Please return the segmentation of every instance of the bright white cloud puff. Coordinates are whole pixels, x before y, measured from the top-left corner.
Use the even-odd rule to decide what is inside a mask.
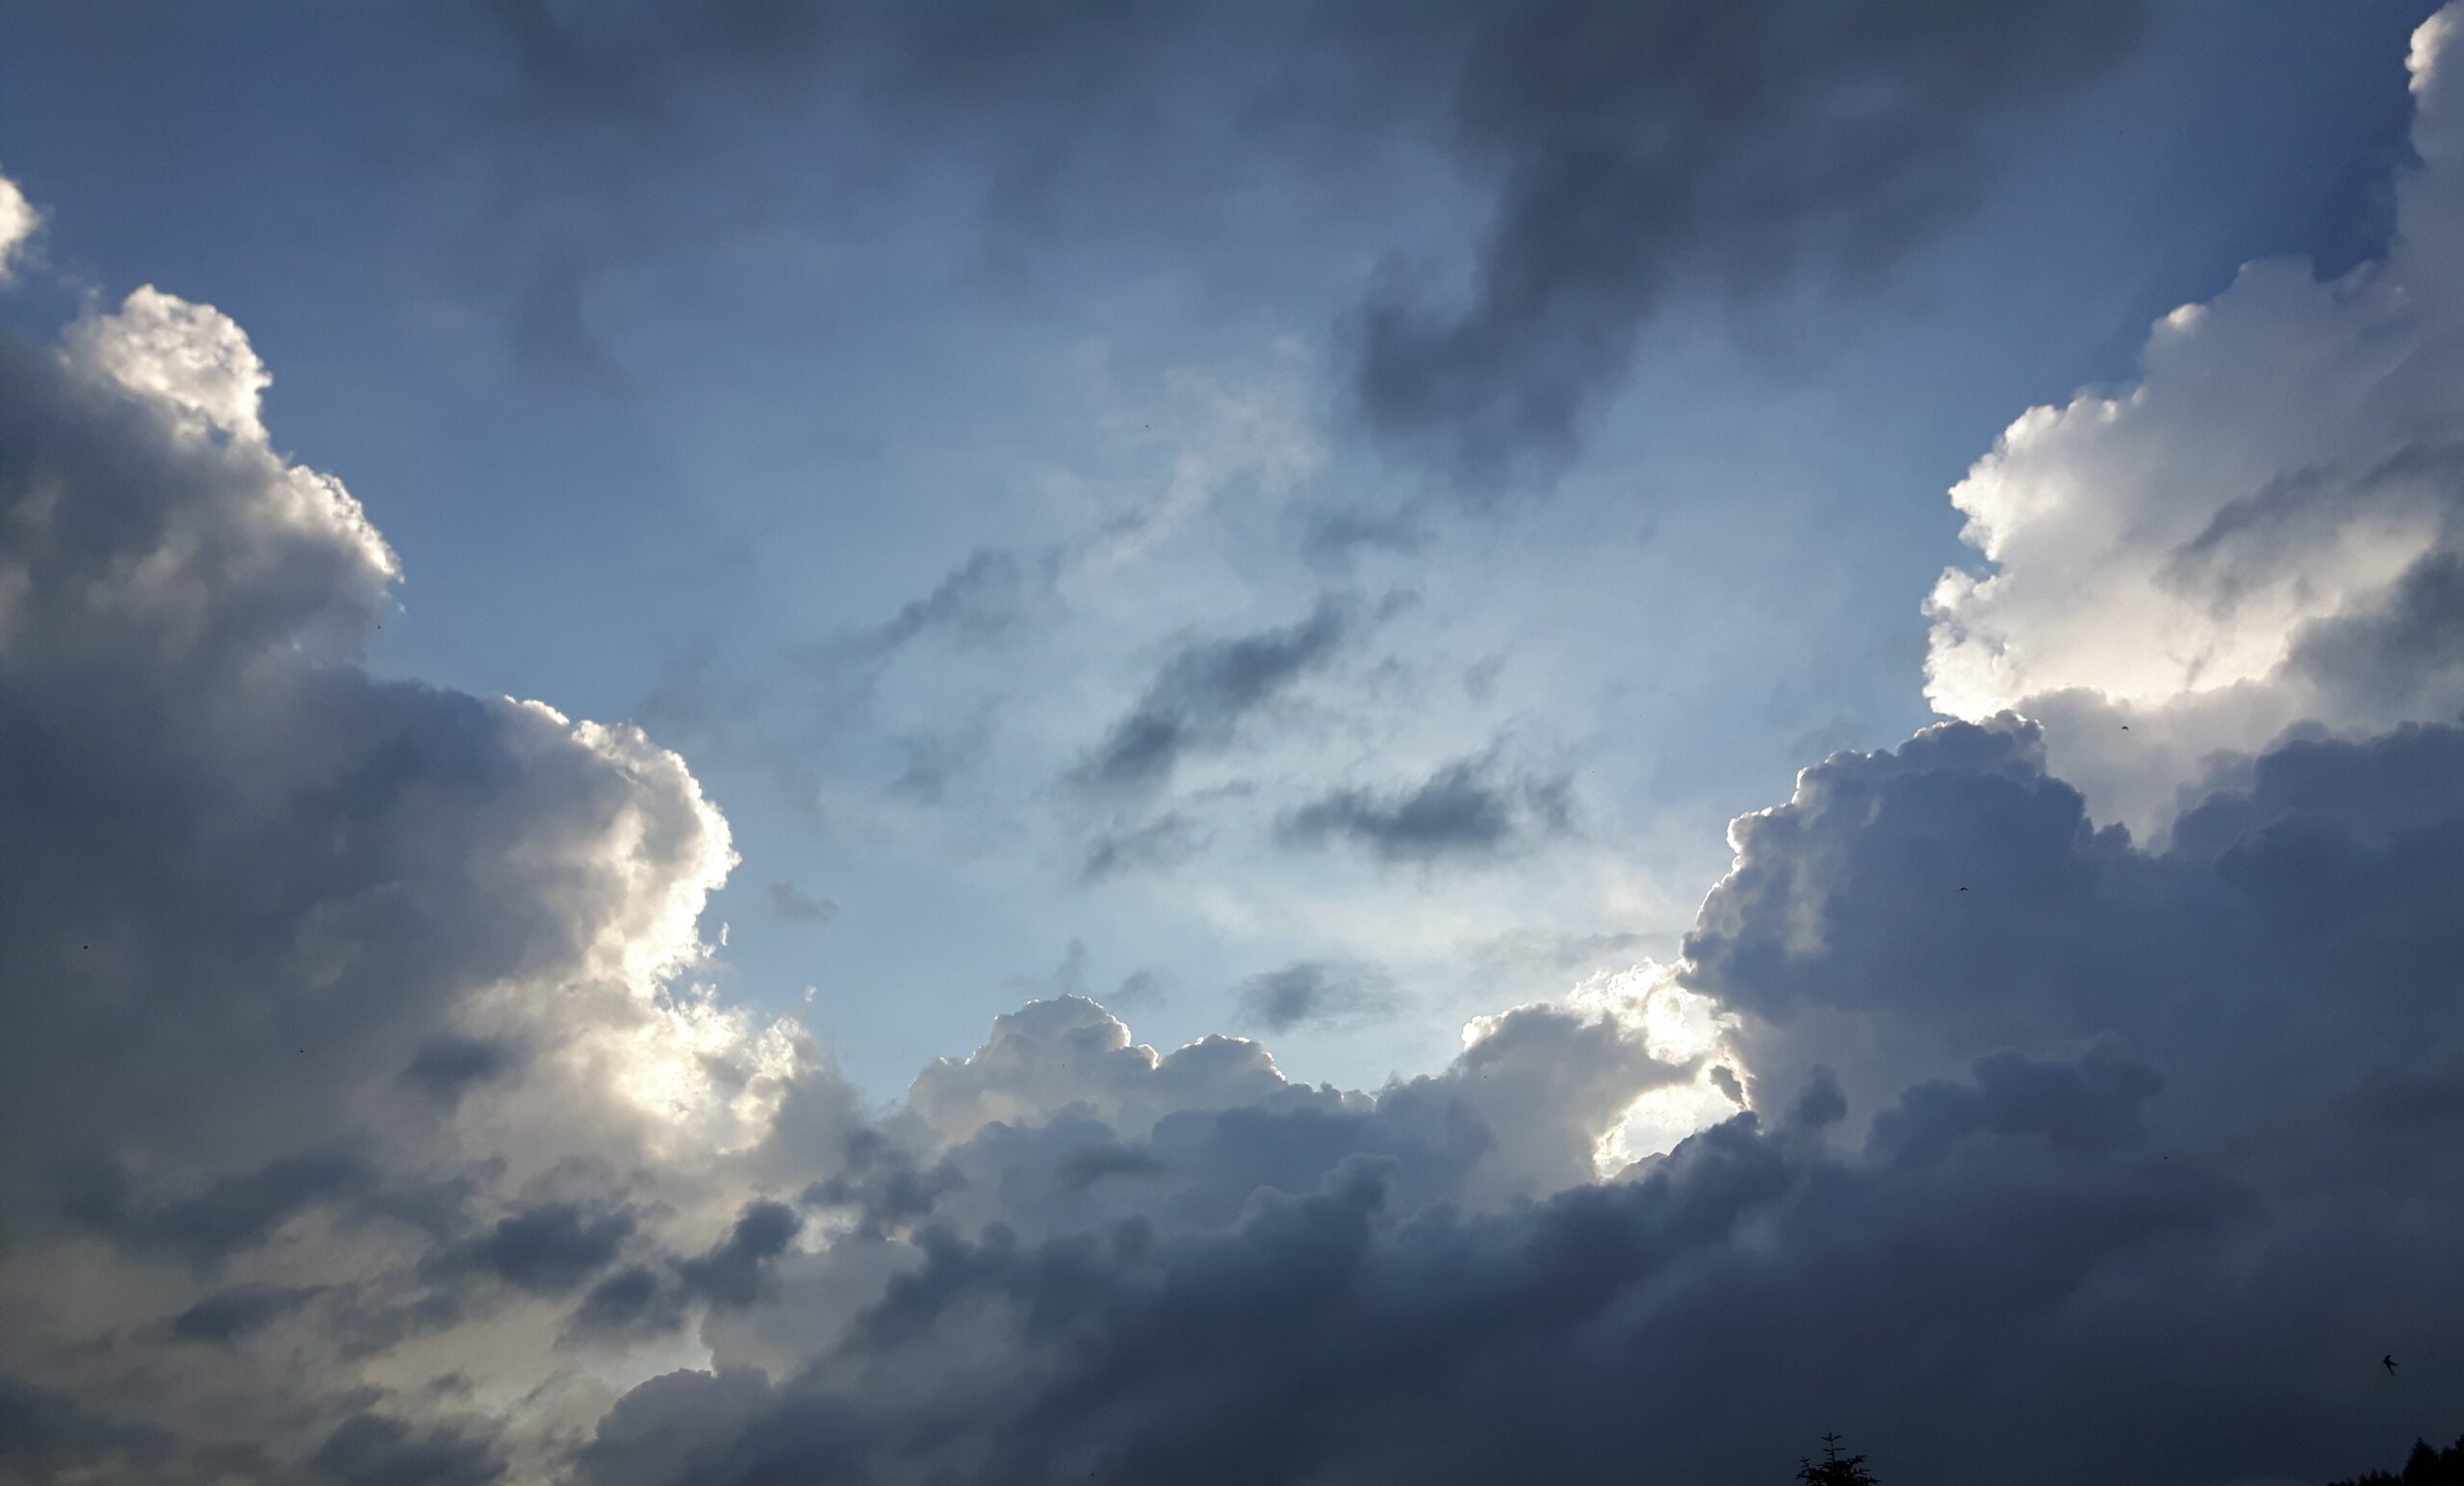
[[[2457,104],[2448,12],[2419,31],[2410,56],[2420,166],[2398,176],[2396,230],[2387,257],[2323,282],[2298,260],[2252,264],[2214,301],[2178,308],[2154,326],[2135,387],[2027,411],[1952,493],[1984,569],[1946,573],[1934,594],[1928,694],[1941,712],[1977,721],[2013,707],[2045,717],[2054,768],[2086,787],[2098,817],[2161,830],[2216,750],[2254,751],[2296,722],[2315,720],[2345,735],[2365,735],[2405,719],[2446,720],[2464,707],[2464,298],[2452,265],[2464,251],[2464,105]]]

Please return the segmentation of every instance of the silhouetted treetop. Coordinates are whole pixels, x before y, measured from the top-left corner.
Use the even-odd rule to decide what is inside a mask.
[[[2400,1475],[2377,1471],[2346,1481],[2334,1482],[2330,1486],[2464,1486],[2464,1436],[2445,1450],[2435,1449],[2424,1441],[2417,1441]]]
[[[1863,1455],[1858,1454],[1842,1455],[1838,1447],[1839,1435],[1832,1434],[1824,1436],[1825,1457],[1820,1463],[1802,1459],[1798,1479],[1802,1486],[1877,1486],[1877,1478],[1865,1468]]]

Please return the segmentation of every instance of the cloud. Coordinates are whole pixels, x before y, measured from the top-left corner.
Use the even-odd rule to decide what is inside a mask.
[[[946,1162],[928,1169],[921,1166],[910,1151],[889,1141],[876,1130],[858,1131],[846,1141],[847,1170],[841,1175],[808,1187],[798,1199],[804,1206],[853,1212],[859,1232],[876,1239],[905,1229],[930,1216],[940,1197],[963,1181]]]
[[[1050,553],[1030,560],[1005,550],[978,549],[944,575],[925,596],[906,602],[891,617],[874,626],[853,628],[791,652],[791,660],[810,672],[822,688],[824,708],[834,716],[860,706],[868,701],[888,665],[912,647],[937,638],[966,647],[993,644],[1028,624],[1053,595],[1059,561]],[[953,759],[935,756],[927,751],[914,754],[909,772],[917,776],[911,791],[923,796],[939,787]]]
[[[912,1241],[916,1260],[831,1352],[663,1430],[667,1473],[625,1474],[620,1448],[654,1390],[611,1413],[584,1466],[593,1481],[703,1480],[853,1459],[884,1474],[945,1464],[1008,1480],[1328,1474],[1369,1481],[1489,1480],[1505,1460],[1547,1460],[1553,1480],[1627,1480],[1636,1466],[1718,1480],[1788,1466],[1772,1422],[1852,1411],[1861,1443],[1913,1482],[1969,1480],[1996,1460],[2016,1480],[2229,1478],[2265,1472],[2320,1474],[2364,1455],[2378,1431],[2317,1367],[2320,1351],[2351,1354],[2353,1372],[2455,1287],[2430,1226],[2391,1217],[2421,1192],[2457,1190],[2440,1104],[2393,1114],[2344,1095],[2431,1077],[2459,1029],[2442,977],[2455,946],[2444,896],[2458,878],[2464,730],[2419,727],[2384,743],[2309,742],[2154,857],[2086,824],[2077,793],[2047,780],[2025,724],[1936,729],[1894,754],[1840,756],[1812,770],[1791,803],[1739,823],[1738,869],[1707,905],[1687,973],[1755,1017],[1748,1049],[1778,1121],[1741,1114],[1627,1177],[1460,1216],[1464,1153],[1509,1140],[1509,1114],[1562,1108],[1584,1085],[1583,1024],[1547,1011],[1502,1018],[1443,1077],[1336,1104],[1259,1084],[1247,1108],[1191,1104],[1126,1137],[1063,1133],[1074,1109],[1099,1120],[1162,1065],[1066,1004],[1038,1009],[1032,1042],[997,1037],[1014,1089],[1040,1088],[947,1158],[1022,1167],[1021,1135],[1045,1111],[1056,1173],[1134,1165],[1139,1181],[1058,1182],[1067,1201],[1141,1201],[1143,1225],[1005,1203],[989,1210],[1038,1226],[975,1234],[962,1211]],[[1212,1169],[1234,1191],[1273,1170],[1268,1193],[1194,1221],[1185,1203]],[[2035,1418],[2097,1419],[2097,1430],[2049,1433],[2015,1467],[2007,1441]],[[882,1376],[911,1377],[941,1430],[905,1427]],[[1455,1146],[1415,1119],[1446,1100],[1477,1135]],[[1881,1038],[1842,1040],[1817,1014],[1827,1007],[1880,1020]],[[2407,820],[2382,806],[2411,781],[2448,786]],[[1006,1338],[1001,1394],[977,1387],[985,1335]],[[1868,1057],[1907,1045],[1938,1070],[1905,1081]],[[1649,1084],[1630,1073],[1603,1082],[1608,1112]],[[1780,1070],[1818,1055],[1843,1067],[1788,1081]]]
[[[1243,1039],[1210,1037],[1163,1056],[1131,1041],[1127,1026],[1083,997],[1040,1000],[996,1019],[986,1044],[962,1060],[939,1059],[918,1073],[907,1095],[903,1117],[919,1131],[915,1140],[935,1152],[997,1121],[1040,1122],[1079,1105],[1127,1137],[1142,1138],[1168,1110],[1224,1107],[1274,1098],[1287,1085],[1263,1049]]]
[[[764,1028],[675,979],[703,956],[696,920],[733,861],[726,825],[680,760],[632,730],[572,721],[547,706],[372,677],[356,660],[400,573],[395,553],[341,481],[278,454],[261,416],[270,372],[228,317],[148,287],[70,324],[55,347],[0,340],[0,1121],[21,1136],[0,1152],[0,1217],[12,1234],[0,1296],[13,1318],[0,1376],[41,1378],[74,1412],[31,1400],[0,1474],[152,1479],[494,1479],[502,1464],[493,1439],[372,1379],[471,1323],[491,1337],[443,1341],[478,1389],[532,1394],[556,1375],[557,1309],[628,1245],[681,1253],[753,1184],[713,1171],[755,1156],[778,1116],[826,1129],[845,1105],[790,1027]],[[37,1300],[73,1271],[114,1299],[64,1310]],[[95,1346],[116,1335],[147,1359],[125,1369]],[[539,1408],[573,1407],[552,1383]]]
[[[1227,747],[1242,723],[1331,658],[1354,630],[1354,621],[1333,601],[1322,601],[1308,617],[1285,627],[1232,637],[1188,641],[1165,661],[1130,710],[1069,778],[1082,791],[1098,792],[1150,789],[1168,781],[1184,755]]]
[[[725,1240],[706,1253],[684,1262],[679,1271],[686,1288],[723,1305],[741,1307],[752,1304],[765,1294],[768,1265],[785,1251],[801,1230],[802,1219],[789,1205],[775,1201],[749,1203]]]
[[[1161,973],[1149,968],[1139,968],[1124,976],[1104,1003],[1113,1009],[1124,1011],[1146,1005],[1161,1005],[1167,1000],[1167,980]]]
[[[1087,844],[1080,867],[1081,881],[1097,883],[1131,869],[1165,870],[1184,862],[1204,849],[1212,837],[1187,813],[1176,809],[1142,818],[1131,817],[1096,833]]]
[[[1484,16],[1470,39],[1453,94],[1450,142],[1461,164],[1498,192],[1467,306],[1432,308],[1390,277],[1361,310],[1356,394],[1370,426],[1406,445],[1426,447],[1483,497],[1511,481],[1547,481],[1572,455],[1585,423],[1624,375],[1649,320],[1668,296],[1695,289],[1758,289],[1810,269],[1854,283],[1892,266],[1975,204],[2013,115],[2078,85],[2128,50],[2143,23],[2137,0],[2083,5],[2034,3],[1963,16],[1920,2],[1775,12],[1705,0],[1639,8],[1602,0],[1562,0]]]
[[[2454,624],[2457,561],[2464,560],[2464,398],[2457,395],[2459,299],[2451,264],[2464,245],[2464,108],[2434,25],[2417,35],[2412,65],[2418,166],[2398,172],[2396,228],[2386,257],[2322,283],[2298,261],[2249,264],[2216,299],[2176,309],[2153,327],[2136,385],[2026,412],[1953,491],[1981,569],[1946,573],[1932,596],[1928,695],[1941,712],[1977,721],[2009,707],[2041,718],[2054,769],[2086,789],[2097,815],[2159,833],[2201,781],[2214,753],[2252,753],[2305,718],[2357,737],[2409,719],[2449,719],[2464,708],[2464,666],[2442,641]]]
[[[1989,1306],[1995,1318],[2049,1323],[2081,1276],[2118,1256],[2196,1233],[2215,1220],[2219,1200],[2193,1188],[2176,1192],[2140,1190],[2133,1162],[2068,1157],[2020,1121],[1989,1146],[1949,1136],[1938,1159],[1911,1166],[1825,1156],[1817,1146],[1758,1129],[1749,1115],[1695,1139],[1646,1176],[1485,1216],[1397,1209],[1393,1180],[1370,1164],[1340,1166],[1315,1191],[1265,1198],[1225,1228],[1198,1235],[1117,1230],[1106,1240],[933,1239],[856,1332],[853,1351],[771,1385],[744,1381],[726,1409],[660,1410],[664,1471],[635,1473],[626,1445],[649,1422],[637,1413],[683,1378],[649,1388],[609,1416],[584,1478],[601,1483],[749,1478],[841,1459],[886,1474],[938,1465],[1034,1481],[1285,1478],[1314,1472],[1365,1481],[1490,1479],[1509,1460],[1548,1460],[1553,1480],[1629,1480],[1637,1461],[1695,1478],[1745,1478],[1757,1465],[1786,1466],[1765,1412],[1792,1390],[1818,1387],[1893,1447],[1909,1437],[1886,1422],[1922,1418],[1926,1384],[1954,1384],[1992,1329],[1971,1310],[1940,1358],[1887,1350],[1859,1378],[1843,1352],[1807,1360],[1806,1309],[1846,1328],[1884,1327],[1888,1313],[1854,1299],[1845,1278],[1937,1224],[1977,1219],[1999,1201],[2014,1217],[2007,1242],[1946,1251],[1928,1266],[1893,1271],[1926,1293],[1929,1316]],[[939,1419],[967,1421],[964,1433],[928,1432],[859,1406],[858,1378],[914,1377]],[[1003,1394],[959,1364],[960,1340],[991,1324],[1009,1341],[1014,1367],[1001,1374]],[[1753,1230],[1786,1247],[1786,1268],[1731,1259]]]
[[[636,1229],[635,1218],[623,1212],[593,1212],[575,1202],[552,1202],[509,1215],[445,1260],[483,1270],[522,1289],[557,1294],[577,1288],[615,1259]]]
[[[313,1300],[321,1292],[318,1288],[251,1284],[218,1292],[185,1309],[170,1321],[170,1334],[182,1341],[227,1345],[256,1332]]]
[[[808,894],[788,881],[775,881],[766,884],[765,891],[769,909],[774,916],[791,922],[823,924],[835,916],[838,910],[834,902]]]
[[[402,1072],[402,1078],[444,1098],[455,1099],[468,1089],[518,1070],[527,1057],[524,1049],[502,1040],[442,1033],[424,1041]]]
[[[0,1464],[29,1479],[50,1479],[99,1468],[160,1467],[172,1444],[165,1432],[102,1418],[61,1392],[0,1377]]]
[[[9,285],[31,239],[42,224],[42,215],[28,201],[17,182],[0,174],[0,288]]]
[[[344,1150],[325,1149],[276,1158],[254,1169],[222,1177],[180,1197],[148,1201],[133,1193],[128,1176],[117,1164],[102,1163],[75,1172],[64,1186],[63,1215],[133,1247],[167,1249],[209,1263],[266,1241],[286,1222],[315,1207],[367,1195],[376,1186],[376,1173],[364,1158]]]
[[[1395,795],[1357,788],[1337,789],[1286,814],[1277,827],[1278,838],[1289,845],[1317,846],[1337,838],[1362,847],[1383,860],[1419,862],[1497,858],[1570,829],[1569,781],[1566,778],[1501,780],[1495,751],[1444,766],[1419,784]]]
[[[1674,297],[1749,292],[1809,272],[1853,288],[1890,269],[1966,214],[2029,116],[2126,56],[2144,26],[2143,0],[2005,5],[1989,23],[1913,0],[1779,14],[1704,0],[1629,7],[1610,0],[1549,0],[1504,13],[1472,4],[1241,10],[1065,0],[1027,11],[851,4],[813,13],[723,5],[685,15],[614,14],[580,28],[541,3],[492,7],[462,28],[513,89],[484,131],[494,165],[532,187],[533,238],[603,218],[600,240],[638,253],[654,236],[774,220],[782,195],[880,172],[878,138],[974,191],[1000,248],[1015,255],[1074,232],[1115,230],[1121,199],[1141,202],[1135,229],[1194,241],[1221,234],[1225,182],[1306,180],[1342,192],[1403,143],[1435,145],[1490,199],[1476,243],[1431,268],[1469,271],[1468,293],[1428,294],[1413,269],[1391,266],[1342,321],[1355,352],[1349,390],[1368,425],[1399,448],[1429,454],[1476,498],[1553,476],[1627,371],[1651,320]],[[732,200],[694,163],[785,117],[828,117],[853,158]],[[1312,541],[1321,558],[1410,540],[1405,526],[1334,521]],[[1179,475],[1157,510],[1167,528],[1190,508]],[[658,209],[685,191],[707,204],[690,216]]]
[[[1280,1033],[1302,1027],[1340,1026],[1391,1014],[1397,1007],[1387,978],[1371,968],[1316,961],[1300,961],[1251,978],[1242,986],[1236,998],[1241,1016],[1250,1023]]]
[[[1368,1090],[1296,1082],[1252,1039],[1212,1035],[1160,1051],[1083,996],[1036,999],[870,1113],[790,1025],[761,1026],[701,985],[700,914],[733,862],[727,829],[680,760],[633,731],[366,673],[355,651],[398,576],[392,551],[340,483],[276,455],[259,416],[266,369],[224,317],[149,291],[42,347],[0,347],[0,1101],[1,1477],[166,1481],[717,1483],[778,1480],[1554,1482],[1775,1479],[1842,1417],[1885,1478],[1912,1485],[2323,1478],[2378,1456],[2458,1381],[2438,1329],[2464,1302],[2451,1253],[2464,1164],[2457,884],[2464,882],[2464,725],[2423,719],[2279,731],[2198,768],[2160,841],[2105,822],[2061,763],[2060,730],[2117,703],[2071,687],[2045,719],[1992,712],[1806,768],[1786,801],[1742,817],[1681,957],[1471,1021],[1451,1062]],[[2149,563],[2243,605],[2358,523],[2406,534],[2439,445],[2420,438],[2398,464],[2347,462],[2326,502],[2258,448],[2235,496],[2180,516]],[[2444,547],[2400,551],[2381,595],[2294,625],[2284,652],[2330,684],[2410,695],[2446,663]],[[1152,790],[1193,751],[1223,747],[1345,640],[1291,628],[1184,646],[1137,704],[1179,729]],[[1368,970],[1304,960],[1243,989],[1262,1021],[1364,1014],[1389,988]],[[2423,209],[2443,159],[2445,28],[2421,42]],[[2351,419],[2376,417],[2385,372],[2342,341]],[[2423,315],[2454,276],[2421,257],[2403,297]],[[2373,1365],[2392,1349],[2427,1386],[2389,1389]]]
[[[966,643],[983,643],[1023,624],[1034,601],[1035,587],[1029,568],[1012,551],[980,548],[941,578],[928,595],[904,604],[896,615],[863,637],[872,648],[883,651],[894,650],[930,633],[945,633]]]
[[[312,1480],[337,1483],[418,1482],[425,1486],[486,1486],[502,1478],[504,1470],[488,1440],[469,1438],[450,1428],[419,1428],[400,1420],[364,1413],[351,1419],[326,1438],[306,1463]]]
[[[1160,1174],[1164,1168],[1161,1158],[1148,1151],[1123,1145],[1090,1145],[1071,1148],[1059,1164],[1058,1175],[1063,1184],[1073,1189],[1082,1189],[1106,1179],[1145,1177]]]
[[[929,805],[940,803],[954,779],[986,756],[991,736],[988,719],[953,732],[915,732],[893,738],[892,743],[904,759],[899,774],[886,785],[886,793]]]
[[[1526,1473],[1563,1482],[1779,1477],[1841,1415],[1886,1478],[1915,1483],[2324,1479],[2419,1429],[2418,1403],[2374,1386],[2377,1354],[2437,1353],[2433,1320],[2464,1301],[2443,1242],[2463,1179],[2454,889],[2464,879],[2464,727],[2430,720],[2271,733],[2193,774],[2161,841],[2105,823],[2059,763],[2056,731],[2107,701],[2046,719],[1992,712],[1806,768],[1788,800],[1732,824],[1733,866],[1707,898],[1676,966],[1472,1023],[1462,1056],[1439,1073],[1357,1092],[1291,1084],[1254,1045],[1221,1038],[1157,1054],[1087,1002],[1043,1001],[1002,1020],[977,1055],[929,1068],[884,1132],[962,1177],[910,1232],[782,1265],[777,1311],[692,1372],[648,1383],[607,1413],[577,1466],[597,1486],[756,1478],[819,1472],[1015,1482],[1296,1479],[1443,1486]],[[2179,523],[2177,575],[2265,588],[2280,564],[2380,507],[2294,494],[2218,527],[2211,508]],[[2412,583],[2363,643],[2397,688],[2442,665],[2440,569]],[[1649,1100],[1700,1088],[1724,1113],[1663,1154],[1623,1161],[1611,1139]],[[1652,1030],[1691,996],[1721,1013],[1708,1028]],[[861,1304],[833,1293],[828,1276],[861,1272]],[[2452,275],[2425,269],[2410,297],[2432,299]],[[1304,1009],[1327,976],[1292,976]]]

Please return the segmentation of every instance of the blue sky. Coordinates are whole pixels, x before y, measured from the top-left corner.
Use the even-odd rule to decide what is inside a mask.
[[[1830,8],[1149,6],[102,3],[0,13],[0,172],[39,214],[1,297],[0,512],[1,742],[38,761],[0,781],[0,819],[45,842],[56,739],[82,739],[98,867],[18,884],[55,920],[129,934],[120,1006],[150,1007],[145,954],[201,966],[197,1031],[171,997],[137,1040],[353,1041],[365,1058],[286,1111],[127,1056],[162,1093],[70,1154],[108,1174],[64,1197],[4,1162],[8,1188],[150,1277],[129,1292],[317,1322],[393,1412],[316,1398],[328,1446],[281,1480],[379,1479],[379,1450],[428,1441],[442,1480],[661,1481],[590,1453],[634,1416],[741,1415],[822,1454],[838,1326],[1003,1270],[988,1228],[1063,1245],[1132,1218],[1184,1238],[1275,1235],[1256,1193],[1342,1207],[1354,1162],[1396,1162],[1391,1213],[1515,1214],[1454,1243],[1503,1253],[1626,1193],[1685,1135],[1702,1192],[1780,1176],[1983,1227],[2038,1154],[1926,1187],[1937,1147],[2025,1137],[2103,1163],[2168,1140],[2202,1171],[2157,1203],[2102,1166],[2046,1200],[2054,1235],[2226,1222],[2227,1188],[2279,1198],[2288,1227],[2202,1269],[2303,1250],[2297,1220],[2351,1165],[2247,1166],[2231,1048],[2181,1030],[2252,985],[2247,1054],[2326,1110],[2449,1086],[2430,907],[2403,904],[2404,821],[2451,815],[2451,336],[2428,0]],[[424,1258],[353,1268],[283,1222],[458,1190]],[[2397,1422],[2265,1378],[2184,1405],[2220,1432],[2244,1413]],[[2356,1050],[2304,1062],[2333,1018],[2278,977],[2364,965]],[[486,1272],[547,1308],[484,1339],[439,1276]],[[2283,1292],[2395,1329],[2419,1295],[2322,1278]],[[339,507],[276,499],[306,469],[338,475],[400,563],[395,583]],[[47,479],[133,524],[54,550]],[[311,1111],[367,1138],[321,1167],[270,1136]],[[2205,1475],[2122,1420],[2109,1436],[2149,1481]],[[263,1199],[265,1251],[175,1229]],[[1206,1179],[1142,1207],[1103,1183],[1181,1164]],[[2389,1190],[2420,1190],[2447,1159],[2386,1135]],[[2288,1459],[2344,1458],[2355,1436],[2327,1423],[2271,1437]],[[110,584],[202,552],[223,566],[132,599]],[[80,1010],[40,1025],[90,1051],[121,1033]],[[145,908],[141,860],[196,894],[196,910]],[[94,961],[0,959],[0,990]],[[1808,1217],[1808,1274],[1857,1247]],[[260,424],[216,378],[267,368]]]

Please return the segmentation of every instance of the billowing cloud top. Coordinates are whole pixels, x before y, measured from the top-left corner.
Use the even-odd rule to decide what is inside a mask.
[[[2464,247],[2464,126],[2447,12],[2421,27],[2410,57],[2419,167],[2399,176],[2395,240],[2386,257],[2322,283],[2298,261],[2252,264],[2213,302],[2181,306],[2154,327],[2138,385],[2024,413],[1952,494],[1986,569],[1946,573],[1934,594],[1928,694],[1944,713],[1978,720],[2009,706],[2046,714],[2057,768],[2088,786],[2101,815],[2160,827],[2210,750],[2254,750],[2293,722],[2313,718],[2353,735],[2406,720],[2449,718],[2464,705],[2463,571],[2464,399],[2457,395],[2464,305],[2451,266]],[[2120,721],[2134,726],[2127,760],[2112,756]],[[2081,712],[2092,697],[2120,713]]]
[[[2453,705],[2451,369],[2464,123],[2450,76],[2464,37],[2447,12],[2415,43],[2420,154],[2390,259],[2334,285],[2269,267],[2158,331],[2140,390],[2028,415],[1957,494],[1993,571],[1937,592],[1936,698],[1960,715],[1885,752],[1835,754],[1731,832],[1733,856],[1674,962],[1476,1019],[1444,1068],[1360,1091],[1296,1082],[1255,1040],[1216,1035],[1160,1053],[1092,1000],[1053,995],[1000,1017],[975,1052],[931,1063],[891,1109],[867,1110],[793,1022],[760,1023],[704,984],[703,908],[735,863],[730,830],[683,762],[637,730],[368,673],[357,651],[400,576],[394,553],[343,485],[278,453],[259,413],[269,372],[229,318],[149,288],[68,326],[58,346],[0,345],[0,1482],[744,1486],[766,1482],[1599,1482],[1785,1479],[1803,1440],[1844,1426],[1896,1484],[2319,1480],[2458,1421],[2453,1236],[2464,1220],[2463,727],[2427,718]],[[1133,807],[1344,646],[1357,622],[1333,606],[1258,634],[1188,640],[1066,783],[1089,807]],[[1565,824],[1549,781],[1509,781],[1476,758],[1404,795],[1332,794],[1290,823],[1295,837],[1426,860]],[[1245,987],[1260,1024],[1366,1015],[1389,987],[1350,965],[1307,960]],[[999,627],[1018,587],[990,560],[870,642]],[[2116,827],[2106,802],[2166,805],[2161,842]],[[818,922],[821,903],[778,881],[775,911]]]

